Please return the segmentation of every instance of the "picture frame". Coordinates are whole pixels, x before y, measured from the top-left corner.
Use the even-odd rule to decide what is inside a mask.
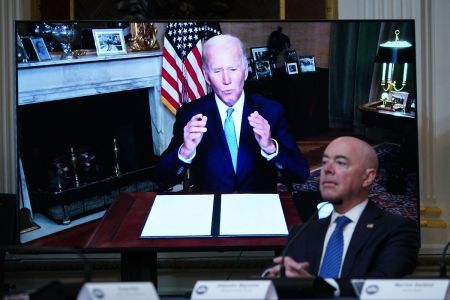
[[[408,103],[409,94],[408,92],[400,91],[393,91],[390,96],[390,100],[392,104],[392,109],[395,111],[404,111]]]
[[[272,77],[272,73],[269,60],[258,60],[256,61],[255,62],[255,67],[256,77],[258,80],[261,79],[265,79],[270,78]]]
[[[126,54],[127,50],[124,38],[123,29],[92,29],[92,32],[94,39],[97,55],[107,55]]]
[[[250,49],[251,51],[251,57],[255,62],[259,60],[268,60],[269,58],[269,52],[268,47],[254,47]]]
[[[297,74],[299,73],[298,66],[297,62],[292,62],[284,64],[286,65],[286,70],[287,74],[292,75]]]
[[[36,55],[38,61],[45,61],[50,60],[52,59],[49,53],[46,45],[42,37],[31,37],[30,39]]]
[[[302,73],[307,72],[314,72],[316,71],[315,64],[315,57],[313,56],[299,56],[299,62],[300,70]]]
[[[286,50],[285,55],[285,62],[288,63],[296,62],[298,61],[298,57],[296,51],[297,50],[289,49],[291,50]]]

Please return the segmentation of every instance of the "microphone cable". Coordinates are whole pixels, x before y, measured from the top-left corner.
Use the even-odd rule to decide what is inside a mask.
[[[84,282],[90,282],[92,277],[92,273],[91,266],[89,260],[82,249],[70,248],[61,248],[45,247],[31,248],[16,246],[7,246],[0,249],[6,253],[17,254],[39,254],[72,254],[77,256],[81,259],[83,267],[83,278]]]

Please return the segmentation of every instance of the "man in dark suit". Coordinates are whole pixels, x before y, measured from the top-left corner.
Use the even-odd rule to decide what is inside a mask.
[[[299,150],[283,116],[283,108],[280,104],[257,95],[247,95],[244,91],[244,84],[248,74],[248,66],[242,43],[238,38],[228,35],[219,35],[205,42],[203,50],[203,72],[207,83],[214,92],[190,103],[185,104],[177,111],[171,143],[163,154],[156,169],[156,174],[165,181],[171,183],[179,182],[186,171],[190,167],[194,191],[211,193],[254,192],[276,192],[276,180],[278,170],[292,182],[304,182],[309,175],[309,165]]]
[[[382,210],[374,203],[368,200],[368,191],[376,176],[378,164],[377,156],[373,148],[364,141],[351,137],[340,137],[330,143],[323,154],[320,182],[320,190],[323,198],[333,204],[334,209],[331,215],[326,218],[314,221],[291,243],[284,258],[284,270],[286,277],[306,277],[319,276],[325,278],[335,278],[327,281],[337,288],[338,294],[351,295],[353,291],[348,279],[353,278],[391,278],[402,277],[413,272],[416,266],[419,247],[419,236],[417,224],[410,219],[388,213]],[[282,268],[283,258],[277,257],[273,260],[276,265],[266,272],[269,276],[278,277]],[[299,230],[303,230],[301,225],[290,233],[290,238]],[[345,219],[345,224],[340,227],[338,219]],[[334,228],[341,227],[340,235]],[[336,251],[335,244],[340,244],[340,249]],[[340,242],[336,243],[339,238]]]

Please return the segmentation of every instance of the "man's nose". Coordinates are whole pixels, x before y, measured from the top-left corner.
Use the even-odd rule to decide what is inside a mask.
[[[227,85],[231,83],[231,78],[227,70],[225,70],[222,75],[222,83],[226,85]]]
[[[333,163],[329,161],[325,163],[322,167],[323,171],[327,174],[334,173],[334,170]]]

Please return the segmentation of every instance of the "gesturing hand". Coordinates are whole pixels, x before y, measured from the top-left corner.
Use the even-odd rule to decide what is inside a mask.
[[[184,158],[188,159],[193,153],[201,141],[204,133],[207,131],[206,125],[207,121],[207,116],[203,116],[202,114],[197,114],[192,117],[189,122],[185,125],[184,130],[183,137],[184,141],[182,146],[180,150],[180,155]]]
[[[309,266],[309,262],[297,262],[287,255],[284,259],[285,273],[286,277],[294,277],[301,278],[314,277],[308,270]],[[278,265],[273,266],[268,274],[268,277],[280,277],[280,272],[282,260],[282,257],[277,257],[272,261]]]
[[[255,137],[258,143],[262,150],[269,154],[273,153],[277,150],[271,136],[270,126],[267,120],[256,111],[252,113],[248,118],[250,126],[252,126]]]

